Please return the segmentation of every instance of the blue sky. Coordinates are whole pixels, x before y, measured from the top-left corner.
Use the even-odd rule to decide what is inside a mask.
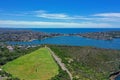
[[[0,3],[0,27],[6,28],[4,27],[13,28],[120,28],[120,4],[120,0],[1,0]]]

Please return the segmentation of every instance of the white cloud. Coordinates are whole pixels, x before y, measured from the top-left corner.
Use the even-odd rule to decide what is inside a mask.
[[[33,11],[35,12],[35,16],[43,18],[54,19],[64,19],[68,18],[68,15],[63,14],[59,13],[60,14],[56,13],[47,13],[47,11],[41,10],[37,11]]]
[[[107,22],[114,22],[112,23],[120,22],[120,13],[100,13],[92,15],[94,21],[98,21]]]
[[[100,18],[96,17],[98,18],[90,18],[91,20],[89,21],[93,21],[104,22],[111,22],[109,23],[113,22],[112,23],[116,22],[120,22],[120,18],[117,18],[105,17]]]
[[[20,26],[26,27],[30,27],[28,26],[34,27],[32,26],[39,27],[60,27],[64,28],[65,27],[67,28],[72,27],[70,28],[78,27],[82,28],[89,27],[95,27],[95,28],[99,27],[103,28],[104,27],[119,27],[120,21],[120,13],[100,13],[92,15],[88,15],[84,16],[80,15],[70,15],[63,13],[52,13],[47,11],[41,10],[37,10],[39,11],[32,11],[20,12],[6,13],[2,12],[0,13],[1,17],[3,15],[9,17],[9,15],[11,20],[0,20],[0,27],[5,26],[15,26],[22,27]],[[32,21],[32,18],[34,20],[42,20],[40,21]],[[29,20],[30,19],[31,21],[22,21],[24,20]],[[14,17],[15,19],[17,15],[17,19],[15,20]],[[17,21],[17,20],[21,20],[21,21]],[[51,20],[52,22],[49,21]],[[12,20],[13,18],[14,20]]]
[[[94,22],[92,21],[106,22],[120,22],[120,13],[104,13],[96,14],[91,16],[87,15],[89,16],[82,16],[78,15],[80,16],[75,15],[71,16],[63,13],[47,13],[47,11],[41,10],[37,11],[34,12],[37,14],[35,14],[37,17],[51,19],[56,19],[69,20],[79,20],[90,21]]]
[[[82,16],[72,16],[62,13],[47,13],[49,12],[42,10],[38,10],[40,11],[34,11],[36,17],[38,17],[50,19],[87,19],[89,18],[85,18]]]
[[[93,16],[104,17],[116,17],[120,18],[120,13],[101,13],[97,14],[93,15]]]
[[[41,14],[37,14],[37,17],[39,17],[51,19],[70,19],[70,17],[64,14],[51,14],[43,13]]]
[[[51,13],[47,11],[43,10],[40,10],[36,11],[32,11],[20,12],[6,13],[2,13],[1,11],[0,15],[13,16],[11,17],[20,16],[20,19],[24,18],[23,19],[26,17],[29,18],[30,17],[31,19],[31,17],[38,20],[39,19],[44,18],[44,20],[47,20],[52,19],[52,21],[57,21],[62,20],[66,21],[64,20],[69,21],[84,21],[97,22],[95,21],[100,22],[105,22],[103,23],[110,22],[120,22],[120,13],[100,13],[92,15],[88,15],[84,16],[80,15],[70,15],[63,13]]]
[[[107,23],[100,23],[86,22],[77,23],[71,22],[49,22],[35,21],[21,21],[7,20],[0,20],[0,26],[18,26],[16,27],[20,26],[18,27],[23,26],[30,26],[28,27],[32,26],[42,28],[46,27],[49,28],[55,28],[53,27],[60,28],[99,28],[112,27],[112,25]]]

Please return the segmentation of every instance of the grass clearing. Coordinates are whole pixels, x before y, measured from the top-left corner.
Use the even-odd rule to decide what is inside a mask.
[[[59,68],[58,66],[52,57],[48,49],[44,48],[41,48],[31,53],[16,59],[17,60],[14,60],[8,63],[2,67],[3,69],[4,70],[9,73],[13,75],[13,77],[17,77],[21,80],[46,80],[50,79],[59,73]]]

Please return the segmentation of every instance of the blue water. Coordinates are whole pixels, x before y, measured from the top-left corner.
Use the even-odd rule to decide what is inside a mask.
[[[113,49],[120,49],[120,39],[115,39],[111,41],[99,40],[92,39],[86,38],[75,36],[60,36],[58,37],[48,38],[41,40],[36,40],[29,42],[9,42],[9,44],[14,45],[16,44],[21,45],[32,45],[47,44],[53,44],[66,45],[81,46],[91,46],[100,48]]]
[[[110,31],[120,31],[120,28],[8,28],[9,31],[10,29],[13,30],[29,30],[41,32],[55,33],[79,33],[92,32],[97,32]]]
[[[39,31],[53,33],[79,33],[92,32],[97,32],[110,31],[120,31],[120,28],[43,28],[39,29],[35,28],[29,28],[29,30],[38,31],[39,33]]]
[[[116,77],[115,80],[120,80],[120,75]]]
[[[22,45],[32,45],[47,44],[53,44],[66,45],[81,46],[90,46],[102,48],[113,49],[120,49],[120,39],[115,39],[110,41],[100,40],[90,39],[81,37],[73,36],[61,36],[59,37],[47,38],[43,40],[35,40],[31,42],[9,42],[9,44],[13,45],[17,44]],[[18,28],[13,30],[29,30],[41,32],[54,33],[81,33],[92,32],[96,32],[111,31],[120,31],[120,28],[68,28],[70,29],[66,28],[65,29],[63,28],[26,28],[22,29]]]

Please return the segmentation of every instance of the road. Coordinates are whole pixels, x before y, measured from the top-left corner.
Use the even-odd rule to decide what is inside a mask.
[[[73,78],[72,75],[68,69],[66,67],[64,63],[62,63],[62,60],[56,55],[55,54],[49,47],[45,46],[45,48],[47,48],[50,52],[54,59],[58,64],[61,68],[63,70],[67,72],[70,78],[70,80],[74,79]]]

